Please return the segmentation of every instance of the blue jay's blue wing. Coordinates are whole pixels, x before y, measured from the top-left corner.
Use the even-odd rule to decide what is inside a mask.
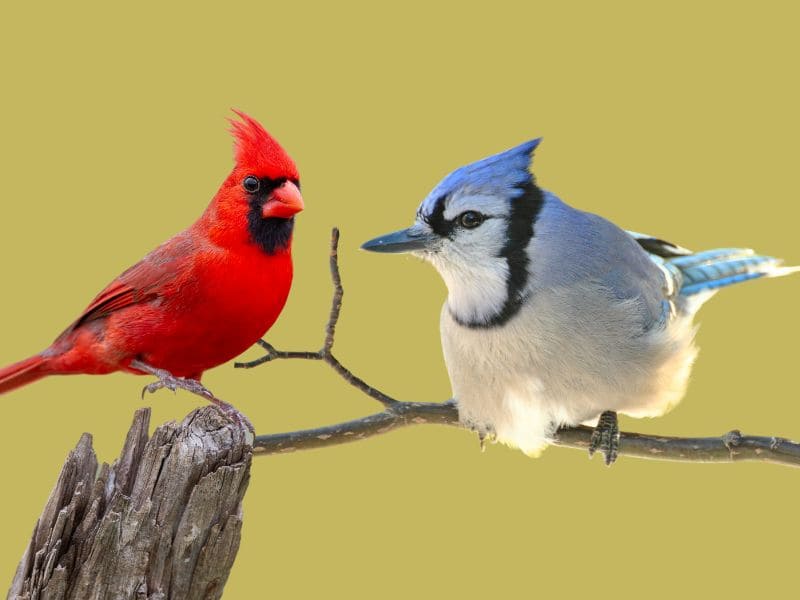
[[[627,301],[641,316],[642,330],[647,331],[663,319],[664,300],[669,298],[676,287],[671,276],[663,266],[663,259],[643,251],[636,238],[600,216],[571,208],[551,193],[545,191],[545,202],[536,224],[531,253],[536,285],[546,289],[569,287],[584,283],[599,284],[617,299]]]

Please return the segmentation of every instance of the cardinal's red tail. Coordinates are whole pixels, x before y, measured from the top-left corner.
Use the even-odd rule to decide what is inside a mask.
[[[40,355],[36,355],[27,359],[0,369],[0,394],[2,394],[47,376],[50,372],[47,365],[48,360]]]

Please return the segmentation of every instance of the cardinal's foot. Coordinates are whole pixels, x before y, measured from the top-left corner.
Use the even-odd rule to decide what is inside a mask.
[[[592,434],[589,449],[590,458],[598,449],[604,454],[606,466],[614,463],[618,455],[620,435],[616,411],[605,411],[600,416],[597,425]]]
[[[166,388],[174,392],[178,389],[183,389],[197,395],[212,401],[215,399],[213,393],[204,386],[197,380],[178,377],[173,376],[167,372],[163,372],[163,374],[157,374],[158,380],[144,387],[142,393],[142,398],[147,393],[153,393],[161,389]]]
[[[158,380],[145,386],[142,391],[142,399],[146,393],[153,393],[166,387],[174,392],[178,389],[183,389],[201,397],[211,402],[236,423],[245,427],[255,434],[254,427],[247,417],[232,405],[218,398],[208,389],[195,379],[177,377],[165,370],[156,368],[140,361],[136,360],[130,363],[133,368],[146,372],[158,377]]]

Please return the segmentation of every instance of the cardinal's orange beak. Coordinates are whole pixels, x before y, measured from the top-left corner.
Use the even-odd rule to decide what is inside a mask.
[[[262,208],[262,216],[265,218],[275,217],[280,218],[289,218],[304,209],[304,203],[299,189],[296,184],[290,181],[286,181],[279,187],[272,191],[267,201]]]

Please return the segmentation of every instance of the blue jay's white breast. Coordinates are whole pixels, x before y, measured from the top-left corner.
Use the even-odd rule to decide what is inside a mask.
[[[604,219],[571,209],[550,195],[536,223],[535,234],[529,245],[531,263],[526,300],[517,314],[503,325],[483,328],[465,327],[454,320],[449,302],[442,310],[441,333],[445,359],[462,421],[479,431],[495,435],[497,440],[534,455],[543,449],[559,426],[591,422],[607,409],[638,417],[661,415],[681,400],[696,351],[692,343],[694,330],[689,316],[674,315],[659,323],[665,296],[665,276],[629,236]],[[459,296],[458,285],[449,284],[450,296]]]
[[[603,311],[582,301],[598,293],[597,288],[578,288],[554,290],[541,294],[505,326],[489,329],[469,329],[456,324],[446,307],[442,312],[441,327],[443,350],[460,416],[463,422],[479,431],[496,434],[497,440],[534,455],[542,450],[558,427],[594,421],[604,410],[613,410],[636,417],[659,416],[677,403],[683,395],[690,368],[696,352],[692,344],[693,328],[688,318],[680,318],[669,327],[642,334],[630,318],[631,308],[626,302],[608,302]],[[556,312],[568,318],[569,323],[553,316]]]

